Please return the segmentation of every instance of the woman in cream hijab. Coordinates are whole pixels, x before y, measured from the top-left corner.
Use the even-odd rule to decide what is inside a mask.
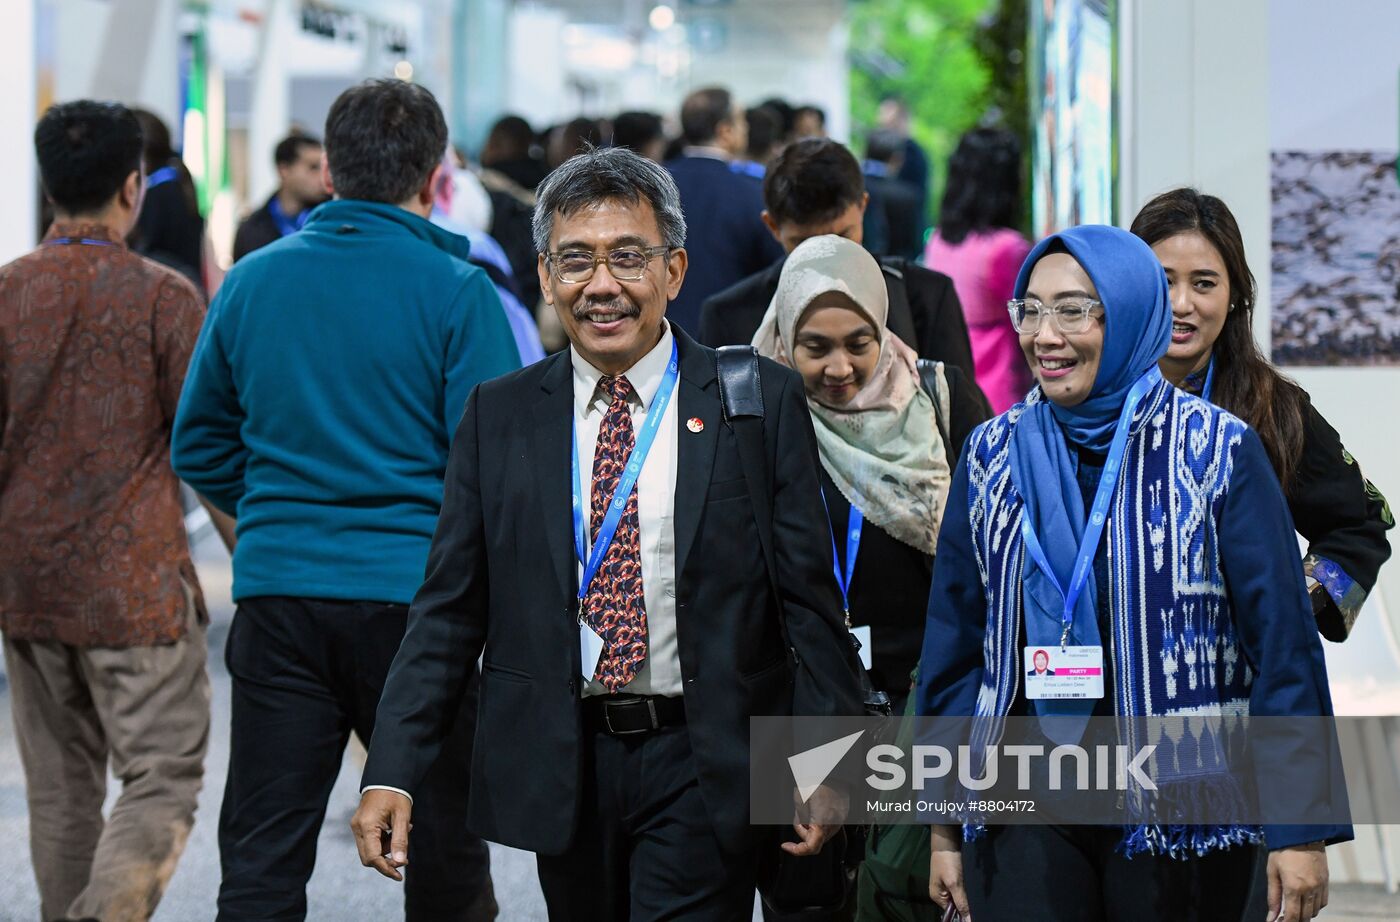
[[[753,342],[759,351],[802,374],[820,450],[823,486],[835,548],[838,583],[842,583],[849,619],[863,643],[874,686],[888,693],[898,712],[910,690],[910,674],[919,657],[938,531],[947,499],[951,466],[932,399],[921,384],[916,352],[887,330],[888,294],[879,264],[858,244],[829,234],[807,240],[794,250],[784,265],[778,289]]]

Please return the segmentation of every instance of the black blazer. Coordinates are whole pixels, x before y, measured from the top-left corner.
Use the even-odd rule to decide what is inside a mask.
[[[271,214],[270,204],[275,194],[261,207],[249,215],[238,227],[235,238],[232,258],[237,262],[250,253],[280,239],[282,234]]]
[[[919,258],[923,248],[923,230],[925,221],[921,211],[923,199],[917,188],[899,180],[881,176],[866,175],[865,183],[872,200],[879,196],[885,216],[888,229],[885,248],[880,255],[891,255],[911,260]]]
[[[469,800],[469,826],[486,839],[547,855],[562,853],[571,843],[580,810],[584,745],[580,719],[580,662],[570,485],[573,391],[570,356],[567,350],[510,375],[482,383],[472,393],[450,452],[443,507],[422,585],[383,693],[363,782],[415,791],[438,752],[479,654],[484,658]],[[733,433],[722,421],[713,354],[673,326],[679,351],[677,482],[674,509],[677,566],[676,617],[687,721],[704,801],[721,844],[739,850],[749,844],[749,716],[754,715],[859,715],[862,711],[856,659],[847,639],[832,570],[831,542],[818,484],[815,439],[799,376],[765,359],[760,366],[766,409],[764,440],[774,488],[774,544],[786,631],[796,657],[788,656]],[[683,421],[703,420],[703,431],[694,434]]]
[[[890,309],[886,326],[923,358],[943,362],[961,369],[970,382],[975,380],[975,372],[965,318],[951,279],[946,275],[897,259],[884,259],[881,266],[890,296]],[[751,342],[777,289],[784,260],[776,263],[708,299],[701,309],[698,339],[710,347]]]
[[[1384,497],[1365,477],[1335,430],[1308,400],[1305,408],[1303,441],[1294,479],[1285,493],[1296,528],[1309,542],[1305,566],[1311,573],[1321,558],[1339,566],[1360,587],[1349,592],[1345,604],[1339,607],[1329,594],[1314,595],[1315,603],[1320,597],[1325,607],[1315,611],[1321,632],[1328,640],[1341,641],[1349,635],[1364,600],[1374,586],[1381,566],[1392,553],[1386,532],[1395,522]]]
[[[701,304],[710,296],[780,259],[784,253],[762,222],[763,203],[760,184],[749,177],[734,173],[727,164],[714,158],[682,156],[664,164],[678,185],[687,226],[687,250],[689,261],[684,286],[668,308],[667,317],[694,336],[698,328]]]

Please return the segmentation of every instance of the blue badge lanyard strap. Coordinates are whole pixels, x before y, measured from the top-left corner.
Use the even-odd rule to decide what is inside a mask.
[[[174,166],[164,166],[150,173],[147,179],[147,190],[154,188],[167,183],[176,181],[179,177],[179,172]]]
[[[93,238],[83,238],[61,237],[43,242],[43,246],[70,245],[105,246],[116,246],[117,244],[111,241]]]
[[[269,201],[268,206],[269,213],[282,236],[288,236],[303,228],[310,211],[305,209],[293,218],[288,216],[283,210],[277,197],[273,196]]]
[[[852,502],[846,534],[846,551],[844,572],[838,555],[834,527],[831,521],[829,506],[827,508],[827,514],[832,543],[833,559],[833,572],[842,597],[846,628],[851,629],[849,593],[862,535],[864,518],[860,509]],[[823,502],[826,506],[825,496],[823,492]]]
[[[587,541],[583,513],[583,491],[581,483],[576,422],[572,442],[572,503],[576,554],[580,562],[586,562],[578,590],[578,598],[581,603],[609,548],[618,525],[676,387],[678,376],[678,351],[674,340],[670,359],[659,389],[612,497],[590,553],[587,552]]]
[[[1029,517],[1023,508],[1021,531],[1027,552],[1060,593],[1065,602],[1062,617],[1063,629],[1060,642],[1062,648],[1067,644],[1073,623],[1075,607],[1087,581],[1101,536],[1105,526],[1109,508],[1120,472],[1133,415],[1142,399],[1161,379],[1160,372],[1154,367],[1137,380],[1129,391],[1120,415],[1080,543],[1068,591],[1061,586],[1029,521]]]
[[[1207,370],[1205,381],[1200,396],[1202,400],[1210,401],[1215,373],[1214,359],[1212,354]]]

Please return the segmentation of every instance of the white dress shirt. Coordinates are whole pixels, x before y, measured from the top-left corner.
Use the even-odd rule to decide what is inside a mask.
[[[674,501],[677,475],[677,395],[673,392],[637,482],[640,557],[647,628],[647,655],[637,676],[619,691],[631,694],[679,696],[683,691],[676,632]],[[597,387],[602,374],[570,347],[573,372],[574,417],[583,503],[586,545],[591,552],[592,467],[600,425],[612,399]],[[670,358],[674,337],[665,320],[663,334],[657,345],[624,373],[633,389],[629,402],[634,431],[638,437],[656,400]],[[592,680],[583,689],[584,696],[607,694],[605,686]],[[577,572],[582,579],[583,565],[580,561]]]

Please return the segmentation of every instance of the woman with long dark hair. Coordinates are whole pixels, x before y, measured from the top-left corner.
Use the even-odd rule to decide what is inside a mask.
[[[924,261],[928,267],[951,276],[966,318],[978,382],[996,413],[1004,412],[1022,398],[1033,382],[1004,309],[1019,270],[1031,244],[1016,230],[1021,202],[1021,150],[1016,136],[1004,130],[978,129],[964,134],[949,161],[948,176],[936,231],[927,244]]]
[[[198,209],[197,193],[191,174],[173,147],[170,131],[159,117],[146,110],[132,109],[143,131],[143,165],[146,176],[145,196],[140,216],[130,244],[138,252],[183,274],[202,292],[206,291],[203,269],[203,241],[204,221]]]
[[[1260,352],[1252,333],[1255,287],[1236,220],[1222,199],[1182,187],[1152,198],[1135,217],[1131,231],[1150,245],[1167,272],[1173,314],[1172,343],[1159,365],[1166,379],[1240,417],[1258,433],[1286,495],[1296,529],[1310,542],[1303,566],[1319,631],[1329,640],[1344,641],[1391,548],[1384,532],[1395,523],[1383,497],[1362,475],[1359,466],[1301,387],[1283,376]]]

